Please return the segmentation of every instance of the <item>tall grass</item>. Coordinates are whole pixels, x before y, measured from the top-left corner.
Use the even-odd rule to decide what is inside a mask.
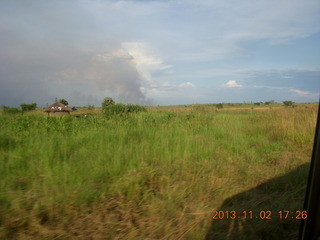
[[[22,116],[2,115],[0,122],[0,177],[0,239],[203,239],[211,223],[211,210],[219,207],[225,199],[273,178],[287,173],[310,160],[317,108],[298,108],[261,111],[217,111],[211,108],[197,107],[185,112],[144,112],[106,118],[101,115],[93,115],[86,118],[67,117],[55,118],[31,115]],[[294,189],[289,189],[284,194],[293,195],[296,201],[290,203],[292,208],[301,208],[304,195]],[[304,182],[296,182],[291,187],[304,189]],[[288,202],[279,201],[279,208],[288,206]],[[306,179],[306,170],[299,179]],[[265,225],[272,230],[272,226]]]

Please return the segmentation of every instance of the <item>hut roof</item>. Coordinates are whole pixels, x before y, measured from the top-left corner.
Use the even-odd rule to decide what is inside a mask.
[[[45,108],[44,112],[71,112],[72,110],[72,109],[59,102],[57,102],[53,104],[46,108]]]

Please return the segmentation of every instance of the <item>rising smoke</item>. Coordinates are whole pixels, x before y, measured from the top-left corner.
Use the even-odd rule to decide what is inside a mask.
[[[133,57],[124,50],[120,49],[109,54],[99,54],[93,57],[91,65],[88,72],[91,79],[96,85],[100,91],[109,91],[115,94],[115,97],[124,102],[132,102],[141,104],[145,104],[148,102],[144,94],[142,93],[141,88],[144,81],[143,77],[139,74],[133,61]]]
[[[83,84],[87,87],[87,95],[91,95],[100,96],[101,100],[104,97],[113,97],[117,102],[132,103],[146,105],[151,105],[151,100],[147,99],[143,92],[141,90],[146,83],[146,81],[143,76],[139,73],[131,55],[123,49],[119,49],[110,53],[97,54],[92,57],[85,60],[86,64],[82,64],[77,66],[60,71],[57,75],[61,82],[78,85]],[[78,94],[82,96],[86,95],[84,89],[81,90],[77,89]]]

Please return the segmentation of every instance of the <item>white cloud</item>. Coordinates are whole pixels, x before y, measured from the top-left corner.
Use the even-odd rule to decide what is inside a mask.
[[[223,86],[231,88],[239,88],[243,86],[239,84],[234,80],[230,80]]]
[[[256,88],[262,88],[271,89],[288,90],[289,88],[290,87],[282,86],[275,86],[261,85],[254,85],[251,87]]]
[[[180,83],[179,87],[184,88],[193,88],[196,86],[190,82],[186,82],[181,84]]]
[[[312,93],[307,91],[303,91],[298,89],[291,89],[290,91],[295,93],[298,94],[298,95],[303,97],[312,95]]]
[[[158,81],[142,87],[141,90],[147,97],[164,96],[170,97],[169,96],[169,95],[174,96],[179,95],[183,96],[184,95],[186,96],[190,95],[191,90],[194,94],[194,90],[197,90],[194,84],[190,82],[185,82],[178,85],[176,85],[172,83],[167,81],[163,82]]]
[[[132,60],[134,64],[135,64],[138,71],[145,79],[151,82],[156,80],[152,77],[152,72],[166,70],[172,68],[172,66],[170,65],[164,64],[164,61],[156,54],[154,49],[148,44],[144,42],[124,42],[123,44],[122,42],[122,46],[133,58]]]

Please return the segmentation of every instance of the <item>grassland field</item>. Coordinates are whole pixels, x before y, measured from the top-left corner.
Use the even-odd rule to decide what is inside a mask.
[[[288,239],[296,237],[300,220],[292,219],[279,219],[276,215],[279,210],[297,211],[302,209],[317,117],[317,104],[299,104],[293,108],[286,108],[279,105],[262,107],[242,106],[238,105],[220,109],[207,105],[193,105],[148,107],[148,112],[110,116],[104,116],[99,109],[90,110],[82,109],[66,117],[47,117],[41,109],[24,114],[0,114],[0,239],[130,239]],[[271,210],[273,216],[272,220],[258,219],[240,219],[235,225],[232,219],[212,221],[213,209],[220,209],[231,198],[230,209],[237,211],[251,211]],[[261,189],[256,187],[267,182]]]

